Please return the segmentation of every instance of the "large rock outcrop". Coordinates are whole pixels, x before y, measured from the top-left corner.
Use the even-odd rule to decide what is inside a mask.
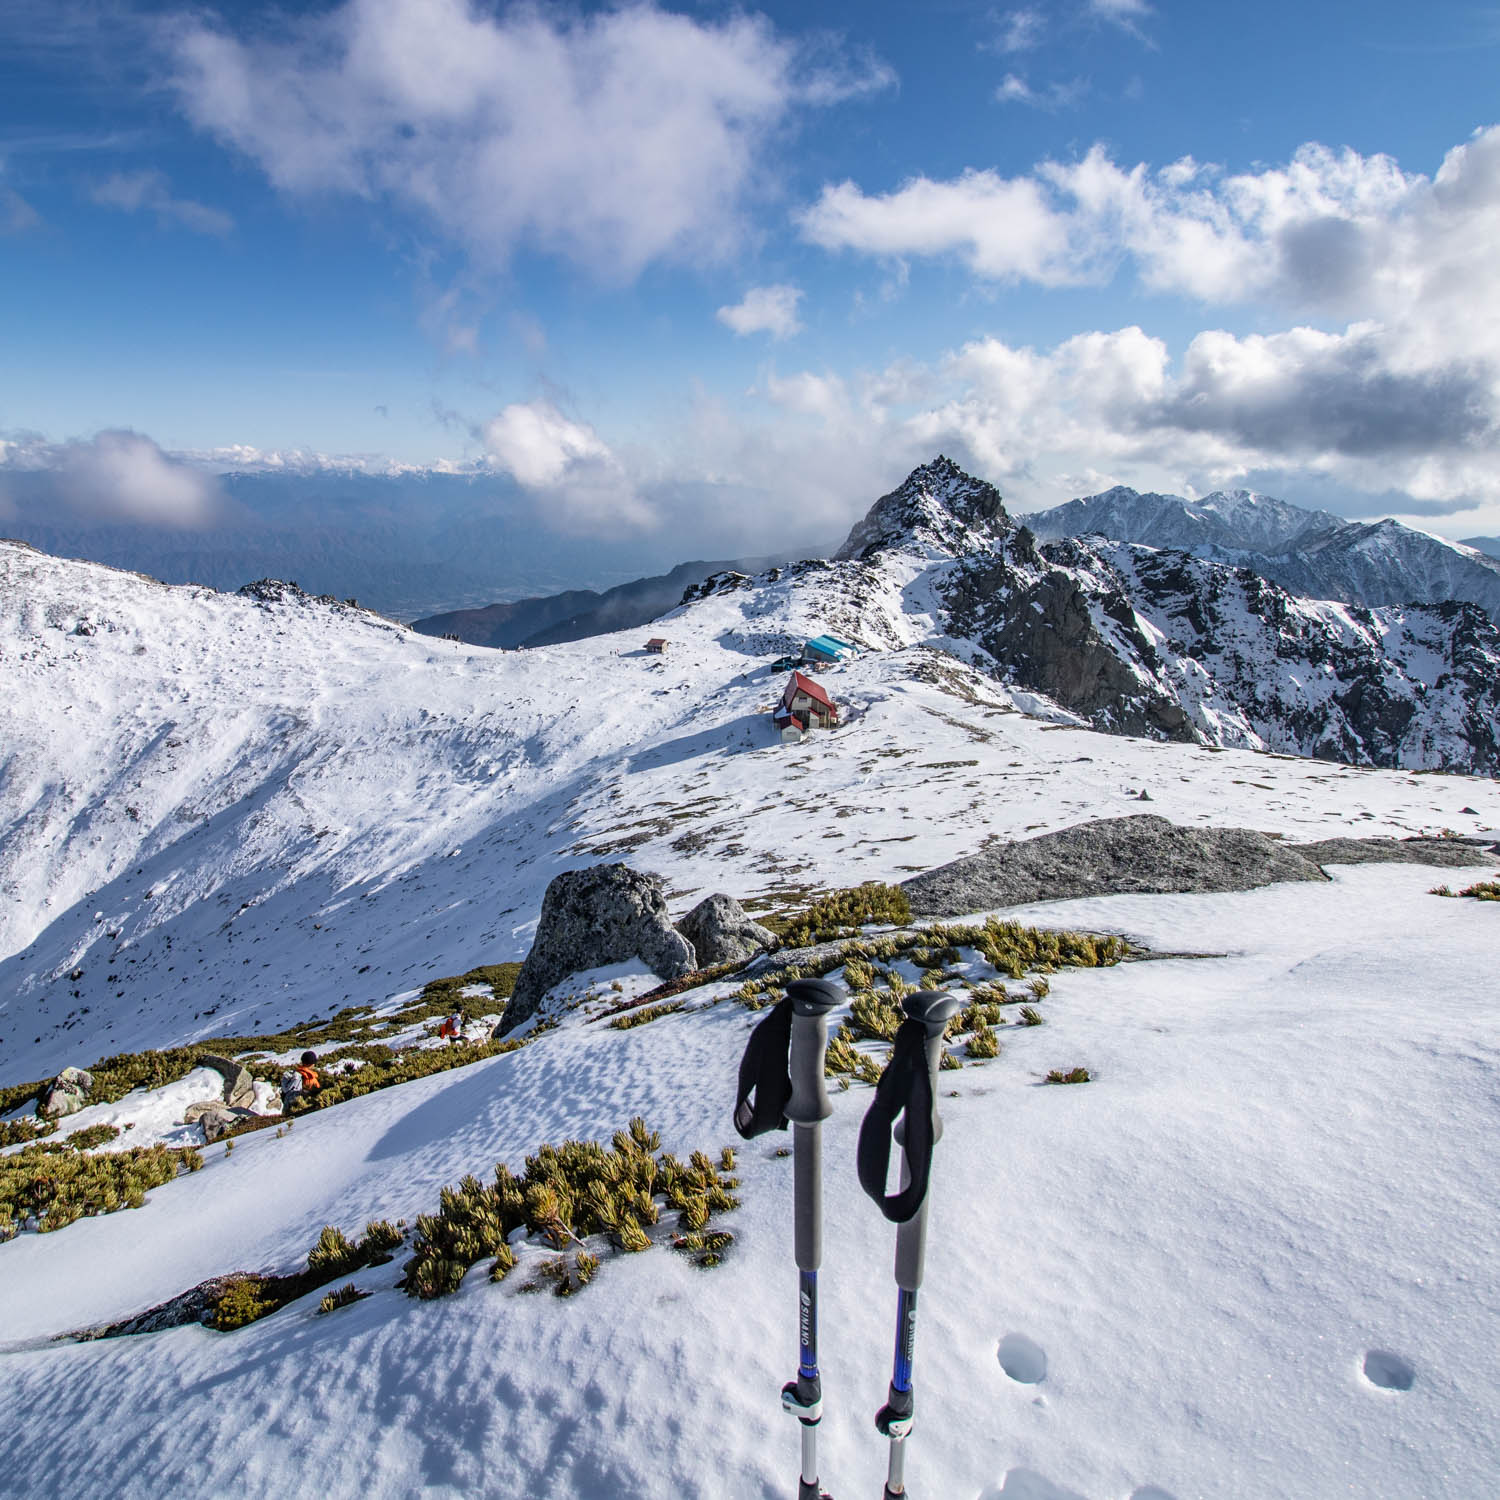
[[[1003,844],[918,875],[902,884],[916,915],[952,916],[1036,902],[1118,893],[1148,894],[1244,891],[1280,881],[1320,881],[1328,878],[1315,862],[1282,842],[1247,828],[1181,828],[1156,815],[1097,820],[1028,840]]]
[[[679,978],[697,968],[696,950],[673,926],[667,910],[661,879],[617,863],[564,873],[554,878],[545,893],[533,946],[522,967],[499,1029],[504,1035],[534,1016],[546,991],[572,974],[637,957],[664,980]]]
[[[694,948],[698,965],[705,968],[724,963],[749,960],[759,952],[777,945],[776,935],[769,929],[753,921],[737,900],[723,893],[716,893],[703,900],[678,922],[677,930]]]

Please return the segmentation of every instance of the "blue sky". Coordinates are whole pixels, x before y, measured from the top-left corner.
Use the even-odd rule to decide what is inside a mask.
[[[1020,4],[497,6],[450,0],[360,0],[306,7],[0,3],[0,467],[49,467],[90,482],[58,485],[57,503],[134,516],[201,524],[213,511],[207,468],[335,461],[479,467],[516,480],[544,525],[689,538],[706,516],[829,536],[922,458],[944,450],[991,478],[1019,511],[1122,483],[1194,494],[1241,483],[1352,515],[1394,514],[1453,536],[1500,532],[1500,7],[1377,2],[1216,6],[1121,0]]]

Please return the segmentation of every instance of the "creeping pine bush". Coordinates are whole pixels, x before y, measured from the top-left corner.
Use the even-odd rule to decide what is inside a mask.
[[[218,1331],[231,1331],[270,1315],[288,1303],[335,1280],[372,1265],[387,1263],[394,1258],[390,1252],[402,1242],[401,1230],[385,1221],[372,1221],[356,1245],[337,1226],[325,1226],[309,1255],[306,1270],[284,1275],[245,1275],[230,1277],[209,1308],[205,1321]],[[319,1311],[326,1312],[367,1295],[348,1286],[323,1298]]]
[[[598,1252],[634,1253],[651,1248],[650,1232],[666,1210],[676,1212],[678,1227],[688,1235],[702,1232],[713,1214],[737,1208],[732,1153],[715,1162],[703,1152],[694,1152],[686,1163],[661,1149],[660,1136],[637,1117],[608,1144],[573,1140],[541,1147],[518,1175],[501,1163],[488,1185],[471,1176],[441,1192],[438,1213],[418,1217],[412,1255],[401,1283],[410,1296],[430,1300],[456,1291],[470,1267],[487,1256],[495,1257],[490,1279],[502,1280],[516,1262],[511,1240],[519,1229],[560,1254],[542,1263],[529,1290],[549,1281],[556,1295],[568,1295],[592,1279],[598,1268]],[[723,1253],[723,1244],[712,1250],[683,1246],[696,1257]]]
[[[372,1294],[360,1290],[352,1281],[333,1292],[327,1294],[321,1299],[318,1311],[322,1314],[327,1314],[339,1308],[366,1298]]]
[[[56,1126],[53,1122],[41,1120],[33,1116],[22,1116],[12,1121],[0,1121],[0,1148],[36,1142],[56,1132]]]
[[[65,1138],[65,1144],[76,1150],[90,1150],[118,1138],[121,1132],[117,1126],[103,1122],[73,1132]]]
[[[267,1279],[248,1275],[233,1280],[217,1299],[209,1319],[210,1326],[221,1331],[228,1332],[256,1321],[276,1310],[281,1304],[271,1295],[267,1295]]]
[[[971,1058],[978,1059],[994,1058],[999,1055],[1000,1046],[993,1027],[988,1024],[981,1024],[974,1028],[966,1045],[966,1051]]]
[[[623,1013],[608,1022],[609,1028],[625,1030],[640,1026],[680,1010],[685,1002],[679,1000],[672,1000]]]
[[[10,1239],[30,1220],[38,1232],[53,1232],[82,1218],[142,1206],[149,1190],[170,1181],[182,1171],[195,1171],[203,1165],[201,1154],[194,1148],[170,1149],[161,1145],[97,1155],[71,1149],[65,1143],[25,1145],[20,1151],[0,1157],[0,1240]]]
[[[1088,1069],[1081,1067],[1076,1067],[1068,1071],[1056,1070],[1049,1071],[1046,1077],[1046,1082],[1050,1084],[1072,1084],[1085,1083],[1091,1081],[1091,1075]]]
[[[0,1116],[12,1113],[26,1104],[36,1102],[46,1085],[45,1080],[8,1086],[0,1089]]]
[[[378,1090],[517,1050],[526,1043],[518,1038],[504,1041],[438,1049],[411,1048],[398,1051],[382,1046],[369,1045],[358,1048],[363,1065],[351,1073],[341,1072],[339,1065],[347,1054],[340,1052],[329,1053],[318,1061],[323,1085],[317,1092],[293,1096],[293,1112],[300,1113],[327,1108]],[[280,1066],[267,1069],[257,1066],[253,1071],[279,1076]]]
[[[903,926],[912,920],[909,900],[900,888],[876,882],[869,882],[859,886],[835,891],[814,901],[802,911],[788,916],[763,918],[764,923],[779,935],[784,947],[795,948],[852,936],[862,927],[868,925]]]

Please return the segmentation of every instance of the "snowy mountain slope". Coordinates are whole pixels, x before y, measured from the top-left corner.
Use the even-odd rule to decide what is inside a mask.
[[[1475,545],[1453,542],[1388,520],[1353,524],[1325,511],[1310,511],[1249,491],[1216,492],[1197,501],[1118,488],[1021,518],[1042,541],[1092,534],[1160,549],[1182,550],[1211,561],[1248,568],[1293,594],[1366,606],[1469,600],[1500,620],[1500,563]]]
[[[663,874],[676,912],[713,889],[747,900],[919,871],[1002,838],[1144,809],[1183,823],[1243,824],[1291,836],[1500,831],[1498,784],[1104,733],[933,648],[936,643],[993,667],[980,640],[955,631],[950,595],[976,561],[1019,580],[1072,579],[1085,606],[1137,591],[1108,640],[1121,664],[1167,586],[1092,549],[1071,573],[990,524],[933,514],[928,537],[889,531],[869,555],[713,583],[661,624],[669,654],[647,658],[635,633],[513,654],[431,642],[337,605],[211,595],[0,546],[1,1083],[127,1046],[161,1045],[313,1015],[524,952],[546,882],[560,869],[612,858]],[[908,1472],[914,1493],[1055,1500],[1481,1495],[1500,1460],[1491,1420],[1500,1367],[1482,1294],[1497,1248],[1489,1202],[1500,1021],[1490,978],[1495,907],[1426,895],[1453,872],[1388,866],[1334,870],[1333,882],[1211,897],[1121,897],[1045,905],[1022,916],[1131,935],[1161,950],[1225,955],[1054,974],[1043,1027],[1003,1027],[1000,1059],[945,1075]],[[231,1336],[192,1327],[128,1340],[57,1346],[50,1335],[139,1311],[211,1274],[299,1265],[322,1227],[431,1211],[441,1186],[570,1134],[597,1137],[643,1113],[677,1152],[729,1143],[734,1071],[752,1017],[727,1002],[619,1032],[573,1017],[520,1052],[362,1098],[208,1152],[206,1170],[153,1191],[147,1207],[0,1244],[0,1483],[134,1497],[221,1488],[279,1494],[313,1472],[330,1496],[777,1496],[790,1491],[798,1438],[776,1398],[797,1359],[786,1162],[776,1137],[743,1149],[733,1254],[706,1273],[661,1250],[607,1261],[595,1283],[567,1303],[488,1284],[481,1264],[452,1301],[418,1305],[392,1289],[400,1263],[357,1276],[376,1296],[323,1318],[305,1300]],[[838,1094],[826,1138],[824,1481],[840,1496],[876,1490],[885,1454],[871,1421],[890,1371],[892,1233],[853,1185],[853,1146],[868,1090]],[[780,747],[765,714],[782,685],[767,659],[825,628],[868,648],[822,680],[847,711],[840,729]],[[1040,1087],[1049,1068],[1091,1070],[1085,1086]],[[1372,1384],[1366,1363],[1372,1371],[1412,1369],[1407,1391]]]
[[[1483,1495],[1500,1457],[1491,1417],[1500,1371],[1484,1289],[1497,1247],[1489,1199],[1500,1017],[1486,982],[1493,910],[1424,896],[1432,871],[1389,865],[1340,870],[1332,883],[1221,896],[1104,898],[1043,908],[1046,921],[1131,932],[1160,948],[1230,955],[1055,974],[1044,1027],[1003,1029],[1000,1059],[943,1076],[945,1133],[934,1160],[931,1232],[916,1349],[917,1416],[906,1467],[914,1494],[1088,1500],[1272,1500],[1353,1492],[1378,1500]],[[423,1305],[391,1290],[396,1264],[355,1277],[374,1297],[323,1318],[309,1299],[230,1336],[194,1327],[102,1344],[50,1345],[47,1334],[119,1316],[232,1266],[294,1266],[327,1222],[351,1228],[432,1208],[438,1187],[570,1133],[597,1138],[639,1111],[679,1150],[728,1142],[734,1064],[753,1018],[724,1005],[623,1032],[570,1023],[518,1054],[382,1093],[208,1153],[207,1169],[154,1192],[145,1208],[0,1245],[0,1411],[8,1478],[110,1497],[234,1489],[270,1495],[312,1471],[330,1496],[783,1496],[793,1485],[798,1430],[779,1413],[777,1391],[796,1365],[795,1288],[789,1241],[790,1162],[775,1156],[779,1136],[741,1148],[735,1249],[719,1271],[700,1272],[664,1251],[608,1260],[594,1283],[567,1303],[488,1283],[481,1263],[454,1299]],[[824,1133],[826,1224],[820,1303],[826,1410],[820,1436],[824,1481],[840,1496],[877,1492],[886,1448],[871,1424],[890,1370],[892,1232],[854,1186],[854,1139],[870,1091],[840,1093]],[[1389,773],[1367,773],[1324,795],[1324,809],[1351,824]],[[1038,1087],[1046,1069],[1082,1065],[1095,1075],[1084,1087]]]
[[[1008,669],[988,623],[1051,578],[1075,590],[1108,664],[1203,741],[1302,749],[1345,747],[1297,730],[1331,694],[1307,666],[1318,697],[1287,688],[1297,722],[1236,705],[1266,684],[1214,681],[1187,651],[1162,664],[1171,628],[1111,604],[1122,577],[1102,555],[1069,574],[1019,552],[987,498],[971,520],[935,503],[951,465],[908,483],[932,521],[928,536],[892,533],[866,557],[801,565],[753,580],[719,578],[657,628],[673,639],[666,658],[646,657],[634,633],[512,654],[420,639],[374,616],[288,594],[281,602],[212,594],[0,545],[0,666],[9,687],[0,717],[0,1055],[9,1082],[106,1052],[264,1029],[407,989],[428,977],[524,956],[543,888],[557,870],[608,857],[671,872],[674,910],[717,888],[740,896],[889,876],[972,852],[984,840],[1116,813],[1146,784],[1167,817],[1221,817],[1232,782],[1264,780],[1263,762],[1088,736],[1086,792],[1052,797],[1063,712],[1031,691],[1013,692],[931,649],[934,645],[1067,699],[1069,683]],[[826,680],[845,709],[845,728],[792,749],[775,743],[767,712],[781,689],[768,660],[825,629],[870,648]],[[1403,833],[1500,824],[1486,786],[1401,778],[1379,782],[1369,831]],[[1416,765],[1462,764],[1456,688],[1432,689],[1399,741]],[[1291,833],[1318,825],[1320,783],[1347,773],[1308,764],[1278,771],[1285,799],[1254,814],[1260,825]],[[1008,572],[959,622],[952,589],[985,561]],[[1363,651],[1369,631],[1315,614],[1316,631]],[[1264,650],[1251,664],[1281,675],[1298,667]],[[1383,749],[1367,735],[1349,751],[1369,760]],[[1140,645],[1159,635],[1153,667]]]
[[[1069,701],[1106,724],[1199,736],[1216,745],[1238,745],[1378,765],[1459,766],[1492,775],[1500,766],[1500,631],[1474,606],[1453,604],[1369,610],[1296,598],[1244,569],[1231,569],[1174,552],[1089,539],[1051,544],[1045,554],[1055,570],[1032,587],[1032,601],[1045,600],[1044,627],[1067,609],[1075,616],[1062,627],[1094,632],[1117,667],[1093,702]],[[1053,687],[1051,672],[1029,675],[1055,645],[1030,627],[1030,613],[1008,600],[985,642],[1008,672],[1042,690]],[[1123,677],[1133,691],[1114,686]]]

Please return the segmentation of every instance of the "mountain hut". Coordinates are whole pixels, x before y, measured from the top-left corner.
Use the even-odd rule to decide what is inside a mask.
[[[830,728],[838,724],[839,709],[821,685],[799,671],[793,670],[773,718],[773,725],[779,730],[783,743],[797,743],[811,727]]]
[[[850,643],[827,634],[823,634],[806,641],[803,650],[804,660],[810,663],[838,663],[851,658],[857,654],[857,648]]]
[[[666,654],[668,642],[665,638],[656,637],[647,641],[644,648],[648,654]]]

